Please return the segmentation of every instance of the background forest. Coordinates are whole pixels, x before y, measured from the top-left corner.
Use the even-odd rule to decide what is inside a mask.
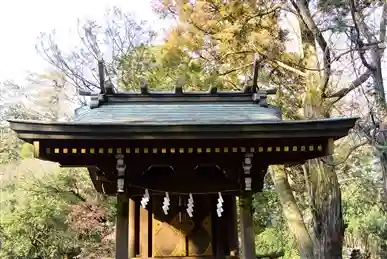
[[[63,49],[57,42],[55,32],[42,33],[35,45],[39,55],[48,62],[50,69],[41,74],[31,74],[23,85],[8,80],[0,83],[0,258],[111,258],[114,251],[115,200],[96,193],[86,171],[82,169],[63,169],[54,164],[33,159],[31,146],[18,140],[6,122],[6,118],[16,118],[46,120],[69,120],[76,108],[88,102],[88,98],[79,95],[89,92],[98,93],[97,60],[104,58],[107,77],[121,91],[139,91],[139,84],[145,80],[152,90],[172,90],[177,82],[184,82],[184,91],[206,90],[214,85],[223,90],[239,90],[246,84],[250,84],[252,63],[256,57],[259,63],[259,88],[278,88],[278,94],[269,100],[280,107],[285,119],[309,119],[342,116],[356,116],[360,118],[348,137],[335,143],[335,155],[296,166],[272,166],[266,176],[264,191],[255,195],[253,203],[257,254],[282,254],[284,258],[349,258],[352,252],[352,258],[387,258],[387,110],[385,88],[387,72],[385,62],[387,11],[387,2],[383,0],[278,0],[220,1],[156,0],[151,4],[161,19],[169,19],[172,25],[165,34],[153,31],[146,21],[139,21],[118,8],[108,10],[103,24],[90,20],[79,22],[78,30],[80,45],[73,49]]]

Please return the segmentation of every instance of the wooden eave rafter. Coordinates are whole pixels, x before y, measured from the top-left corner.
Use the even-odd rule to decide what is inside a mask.
[[[50,123],[35,121],[10,120],[11,128],[17,133],[19,138],[31,143],[35,140],[69,140],[73,139],[80,140],[142,140],[183,139],[187,140],[204,139],[242,139],[305,138],[318,138],[316,137],[338,139],[347,135],[350,128],[353,127],[357,118],[344,118],[342,119],[304,120],[300,121],[275,121],[261,122],[253,124],[195,125],[196,124],[173,125],[167,125],[145,124],[140,125],[124,123],[116,123],[112,122],[98,123],[60,122]]]

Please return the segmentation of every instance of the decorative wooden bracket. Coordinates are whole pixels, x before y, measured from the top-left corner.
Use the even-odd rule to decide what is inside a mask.
[[[117,154],[116,156],[117,162],[116,166],[117,174],[117,193],[124,193],[125,191],[125,174],[126,166],[124,160],[124,155],[122,154]]]

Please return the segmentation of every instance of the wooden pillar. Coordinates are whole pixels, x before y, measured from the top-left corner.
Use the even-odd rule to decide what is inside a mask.
[[[215,207],[216,209],[217,201],[218,197],[217,196],[213,198],[213,208],[214,208],[212,217],[213,221],[213,224],[215,224],[215,228],[214,239],[216,243],[214,244],[215,246],[215,258],[218,259],[224,259],[225,257],[225,245],[227,229],[227,225],[225,223],[225,218],[223,213],[223,217],[218,217],[216,211]]]
[[[149,256],[149,252],[148,254],[149,248],[149,236],[150,232],[149,225],[149,212],[148,210],[141,207],[140,208],[140,254],[141,258],[148,258]],[[148,207],[152,206],[148,203]]]
[[[227,223],[228,241],[229,255],[232,256],[238,256],[239,244],[238,239],[237,214],[236,201],[236,197],[234,196],[226,196],[225,199],[225,213],[227,216]]]
[[[129,199],[129,213],[128,211],[129,219],[128,226],[129,230],[128,239],[128,254],[129,258],[133,258],[136,257],[136,243],[135,236],[136,238],[135,227],[135,202],[133,199]]]
[[[255,259],[255,236],[253,223],[252,208],[252,193],[246,190],[240,198],[240,220],[241,242],[241,248],[242,252],[241,259]]]
[[[116,231],[116,254],[115,258],[118,259],[128,259],[128,230],[129,232],[128,223],[129,203],[129,199],[127,195],[123,194],[117,194],[117,208]]]

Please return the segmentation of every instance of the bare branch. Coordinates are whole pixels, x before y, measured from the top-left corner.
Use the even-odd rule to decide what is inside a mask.
[[[253,63],[250,63],[239,67],[228,70],[224,72],[217,74],[220,76],[222,76],[235,72],[244,68],[250,67]]]
[[[324,163],[329,165],[330,166],[337,166],[346,162],[353,152],[357,150],[359,148],[363,146],[368,144],[370,142],[366,141],[364,141],[360,143],[351,147],[350,149],[342,160],[338,162],[332,163],[327,160],[323,158],[320,160]]]
[[[368,30],[356,7],[355,2],[354,0],[349,0],[350,10],[352,19],[354,24],[354,28],[352,32],[353,37],[357,37],[354,43],[358,50],[359,55],[364,66],[371,71],[375,71],[375,67],[370,64],[369,63],[365,57],[365,52],[363,49],[364,43],[361,38],[360,27],[362,28],[362,31],[368,40],[368,44],[372,42],[372,37],[369,35]],[[355,33],[357,35],[353,35]]]
[[[338,98],[333,102],[336,102],[340,100],[344,97],[350,92],[360,86],[369,79],[372,74],[370,70],[368,70],[365,72],[353,81],[352,81],[348,87],[341,89],[335,93],[329,94],[323,97],[330,98]]]
[[[307,73],[304,72],[295,68],[290,65],[284,63],[280,61],[276,60],[277,61],[272,61],[279,66],[296,74],[300,76],[305,77],[307,76]]]
[[[78,35],[81,44],[75,49],[66,53],[56,44],[54,37],[54,33],[48,34],[42,34],[36,47],[38,51],[47,62],[61,71],[77,89],[86,89],[94,91],[99,88],[99,83],[96,66],[99,58],[104,57],[106,67],[106,74],[113,80],[117,79],[127,85],[129,84],[128,79],[140,69],[142,69],[138,64],[140,59],[144,57],[144,51],[140,46],[149,46],[153,40],[155,34],[152,30],[145,28],[146,24],[136,22],[130,14],[126,14],[116,8],[107,13],[107,20],[102,26],[93,21],[88,20],[82,23],[78,22]]]

